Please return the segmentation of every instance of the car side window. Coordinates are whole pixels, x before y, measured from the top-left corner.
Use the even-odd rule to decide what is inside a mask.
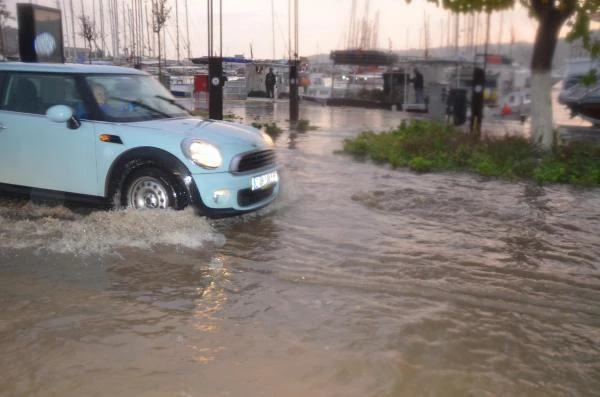
[[[30,113],[36,113],[41,114],[40,98],[39,97],[39,77],[34,75],[16,74],[8,78],[6,94],[2,106],[3,109],[17,112]]]
[[[2,105],[2,109],[26,113],[40,114],[44,114],[49,107],[60,104],[63,105],[71,106],[75,112],[79,107],[84,107],[73,77],[68,75],[54,74],[22,74],[14,74],[9,77],[7,83],[7,89],[5,99]]]

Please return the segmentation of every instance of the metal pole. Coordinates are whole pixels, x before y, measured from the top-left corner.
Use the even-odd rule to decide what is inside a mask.
[[[294,57],[290,65],[289,88],[290,92],[289,93],[290,99],[289,104],[290,122],[295,124],[298,120],[299,107],[298,100],[298,69],[297,71],[298,63],[298,0],[294,0]]]

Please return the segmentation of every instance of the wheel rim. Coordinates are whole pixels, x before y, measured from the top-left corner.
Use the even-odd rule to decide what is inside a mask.
[[[169,197],[167,189],[162,182],[155,178],[147,176],[138,179],[133,183],[128,193],[128,205],[137,209],[145,208],[152,209],[165,209],[169,207]]]

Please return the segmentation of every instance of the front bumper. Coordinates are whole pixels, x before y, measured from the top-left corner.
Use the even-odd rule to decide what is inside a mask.
[[[252,190],[252,178],[276,172],[280,175],[280,167],[276,166],[243,174],[221,173],[193,174],[189,186],[192,203],[201,214],[213,218],[229,216],[255,211],[271,203],[279,194],[281,181],[269,184],[259,189]]]

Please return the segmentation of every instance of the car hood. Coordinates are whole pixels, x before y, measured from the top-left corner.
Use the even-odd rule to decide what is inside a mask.
[[[259,131],[253,127],[231,122],[225,121],[206,120],[197,118],[180,118],[147,122],[145,126],[170,133],[180,135],[181,138],[199,138],[214,143],[229,145],[238,145],[244,143],[257,148],[262,148],[268,146]]]

